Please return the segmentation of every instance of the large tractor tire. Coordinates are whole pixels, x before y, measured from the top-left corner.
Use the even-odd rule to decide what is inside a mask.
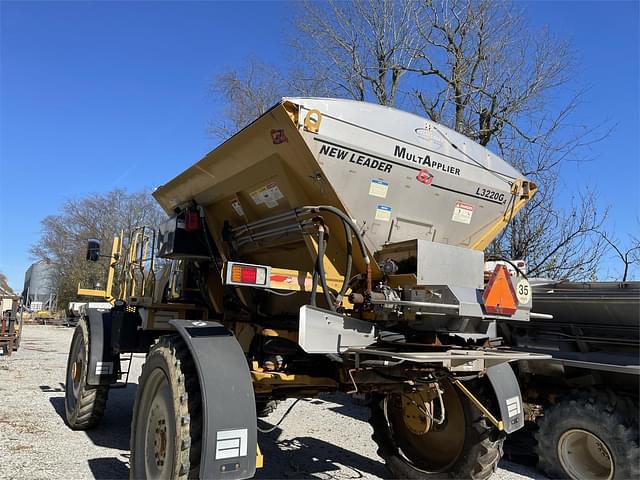
[[[197,373],[192,357],[184,341],[177,335],[162,336],[150,350],[142,369],[135,400],[131,432],[131,453],[130,462],[132,479],[176,479],[199,478],[202,428],[202,416],[201,395]]]
[[[95,427],[101,420],[104,414],[109,390],[107,386],[96,387],[87,385],[87,377],[89,361],[89,330],[86,321],[81,321],[77,326],[73,335],[67,365],[65,391],[65,410],[67,423],[73,430],[86,430]]]
[[[425,434],[417,434],[408,427],[404,420],[402,395],[376,395],[372,397],[370,422],[373,428],[373,440],[378,444],[378,453],[385,461],[388,469],[394,478],[413,479],[469,479],[480,480],[489,478],[495,471],[502,454],[504,435],[493,426],[459,389],[449,382],[441,382],[444,392],[443,397],[446,414],[444,425],[434,426]],[[479,394],[479,399],[487,404],[489,395]],[[478,392],[479,388],[474,388],[474,394]],[[476,384],[482,391],[481,383]]]
[[[538,418],[539,429],[536,435],[537,443],[538,467],[552,478],[588,479],[595,480],[640,478],[640,452],[638,438],[638,414],[637,405],[627,398],[617,395],[610,391],[590,389],[583,391],[576,391],[552,405],[545,407],[544,416]]]

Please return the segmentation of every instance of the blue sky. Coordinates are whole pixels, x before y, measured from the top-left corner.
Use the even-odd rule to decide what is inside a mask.
[[[286,59],[286,46],[282,33],[289,28],[292,5],[285,2],[174,2],[157,3],[1,2],[0,7],[0,233],[0,267],[14,289],[20,290],[29,263],[29,246],[38,239],[41,218],[57,211],[65,199],[124,186],[131,190],[160,185],[201,157],[218,143],[206,133],[208,121],[213,121],[219,106],[207,90],[213,77],[227,66],[240,65],[250,54],[274,64]],[[602,209],[612,204],[609,226],[622,238],[639,227],[638,112],[638,1],[624,2],[526,2],[534,26],[548,25],[555,33],[571,40],[580,60],[578,86],[590,87],[576,119],[587,124],[605,121],[617,126],[612,135],[591,149],[592,162],[563,169],[563,183],[570,194],[578,184],[597,186]],[[609,262],[602,273],[614,275],[617,265]]]

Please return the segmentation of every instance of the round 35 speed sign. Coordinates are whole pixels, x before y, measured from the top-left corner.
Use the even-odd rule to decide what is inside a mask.
[[[517,283],[516,288],[516,294],[519,304],[528,304],[531,300],[531,288],[529,283],[527,279],[522,279]]]

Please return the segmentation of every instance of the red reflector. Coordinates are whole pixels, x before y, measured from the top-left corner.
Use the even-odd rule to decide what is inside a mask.
[[[257,279],[257,268],[253,267],[247,267],[243,266],[241,269],[241,282],[244,283],[255,284]]]
[[[200,229],[199,215],[197,211],[191,211],[186,214],[185,223],[185,229],[190,232],[196,231]]]

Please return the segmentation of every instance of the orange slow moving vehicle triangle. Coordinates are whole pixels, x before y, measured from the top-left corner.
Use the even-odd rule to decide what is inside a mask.
[[[484,291],[483,298],[485,310],[489,313],[504,315],[512,315],[516,312],[518,304],[516,293],[510,279],[509,273],[507,269],[504,265],[497,265]]]

